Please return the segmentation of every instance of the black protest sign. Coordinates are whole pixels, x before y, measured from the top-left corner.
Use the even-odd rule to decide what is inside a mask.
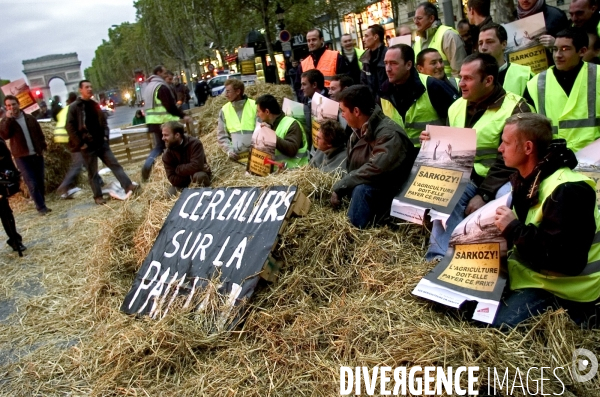
[[[158,313],[166,313],[177,296],[186,295],[188,303],[194,294],[199,294],[210,281],[218,277],[220,285],[219,292],[227,296],[233,304],[252,295],[258,281],[260,273],[277,239],[279,232],[297,194],[296,187],[279,186],[262,189],[254,187],[185,189],[167,217],[151,250],[135,278],[134,282],[121,307],[122,311],[129,314],[146,314],[156,318]]]

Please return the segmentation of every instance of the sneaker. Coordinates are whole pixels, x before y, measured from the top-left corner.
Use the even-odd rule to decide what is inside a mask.
[[[96,197],[95,199],[94,197],[95,204],[100,205],[104,205],[106,204],[106,200],[102,197]]]
[[[53,210],[50,210],[52,209],[46,207],[46,208],[39,210],[38,209],[38,213],[40,216],[44,216],[46,215]]]
[[[81,190],[81,188],[77,187],[73,187],[75,188],[70,189],[65,193],[60,196],[63,199],[71,199],[75,197],[76,193],[80,192]]]

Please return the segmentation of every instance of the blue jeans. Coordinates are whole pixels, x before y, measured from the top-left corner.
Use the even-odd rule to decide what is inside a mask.
[[[88,171],[88,180],[95,198],[102,197],[101,179],[98,174],[98,159],[101,159],[104,163],[113,173],[121,185],[123,189],[127,190],[127,188],[131,186],[132,182],[116,159],[109,146],[108,141],[104,141],[103,146],[95,150],[82,149],[81,153],[85,166]]]
[[[545,312],[550,308],[555,310],[559,308],[564,308],[575,323],[579,325],[585,324],[585,328],[594,328],[600,325],[598,318],[600,312],[600,308],[596,308],[596,302],[578,302],[562,299],[557,297],[553,294],[542,289],[534,288],[527,288],[519,290],[507,291],[501,302],[495,319],[492,326],[500,329],[503,325],[513,328],[522,322],[534,316]]]
[[[384,218],[389,214],[394,194],[386,190],[373,187],[365,184],[355,186],[352,192],[350,205],[348,211],[348,216],[352,224],[356,227],[361,229],[365,228],[370,224],[375,224]]]
[[[142,179],[146,180],[149,178],[154,162],[156,158],[162,155],[165,150],[166,146],[162,138],[162,131],[159,124],[149,124],[148,126],[149,132],[153,134],[154,143],[154,147],[147,158],[142,168]]]
[[[15,158],[17,167],[22,174],[24,181],[28,188],[29,193],[35,204],[38,211],[41,211],[47,208],[45,202],[45,183],[44,160],[42,155],[31,155],[29,156]]]
[[[430,237],[430,245],[426,253],[425,259],[430,261],[440,256],[443,257],[448,249],[450,239],[452,233],[456,227],[465,217],[465,210],[470,200],[476,195],[477,187],[471,180],[467,185],[465,190],[446,222],[446,226],[445,229],[441,221],[434,221]]]

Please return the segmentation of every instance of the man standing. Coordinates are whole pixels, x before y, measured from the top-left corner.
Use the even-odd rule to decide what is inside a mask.
[[[414,53],[412,48],[404,44],[398,44],[389,48],[385,56],[385,63],[387,75],[389,81],[384,83],[381,92],[381,106],[384,114],[394,120],[405,130],[408,137],[416,148],[420,148],[420,134],[428,125],[444,125],[448,115],[448,109],[454,101],[453,95],[445,88],[442,82],[434,78],[417,72],[414,66]],[[417,153],[413,153],[415,158]]]
[[[600,24],[600,15],[595,0],[573,0],[569,6],[569,13],[574,27],[586,29],[591,28],[597,31]]]
[[[374,97],[378,98],[379,92],[383,83],[387,80],[384,61],[387,48],[384,44],[385,32],[381,25],[370,25],[364,33],[363,40],[364,45],[367,50],[364,53],[360,58],[363,65],[363,71],[361,75],[361,84],[367,85],[371,90]]]
[[[362,64],[359,60],[365,51],[354,47],[352,35],[348,34],[343,34],[341,38],[341,42],[343,50],[343,61],[349,77],[353,80],[354,84],[360,83],[360,79],[362,70]]]
[[[173,82],[174,80],[174,88],[176,95],[176,103],[178,107],[182,110],[189,110],[189,100],[191,99],[189,93],[189,88],[184,84],[180,82],[179,76],[175,76]]]
[[[243,155],[247,160],[247,154],[250,148],[253,134],[256,124],[256,106],[255,101],[247,97],[244,93],[245,86],[242,81],[235,79],[229,79],[225,81],[225,88],[224,93],[228,101],[222,108],[219,113],[217,128],[217,139],[220,146],[228,155],[230,159],[238,161]]]
[[[159,65],[154,68],[153,73],[148,79],[142,91],[143,99],[145,103],[146,121],[148,132],[153,135],[154,143],[154,147],[145,162],[142,168],[142,181],[147,181],[151,173],[155,159],[162,154],[165,149],[165,145],[162,139],[161,125],[168,121],[177,121],[181,119],[186,123],[191,120],[177,105],[176,97],[174,92],[168,81],[169,77],[169,73],[164,66]]]
[[[393,197],[408,176],[414,160],[411,154],[415,148],[399,125],[383,114],[381,108],[377,105],[369,87],[362,85],[355,85],[344,90],[339,100],[343,116],[353,131],[347,150],[348,154],[346,166],[348,173],[333,186],[333,192],[330,200],[333,207],[339,207],[343,197],[351,197],[348,215],[351,223],[358,228],[364,228],[381,220],[389,214]]]
[[[72,152],[80,151],[86,168],[88,172],[88,180],[92,190],[96,204],[101,205],[106,203],[102,196],[102,192],[98,170],[98,159],[102,160],[106,166],[110,168],[127,194],[132,193],[139,187],[132,182],[116,159],[109,146],[109,131],[106,120],[97,102],[92,99],[93,91],[91,83],[87,80],[82,80],[79,84],[80,96],[68,109],[66,128],[69,135],[69,147]]]
[[[458,77],[461,66],[467,54],[462,39],[454,29],[450,27],[442,25],[439,19],[436,6],[429,2],[424,2],[419,5],[415,12],[414,22],[417,27],[417,35],[415,39],[414,50],[417,55],[422,49],[429,48],[436,48],[441,55],[444,62],[445,72],[448,77],[453,76]]]
[[[315,69],[319,70],[323,75],[325,79],[325,87],[329,86],[331,77],[337,74],[346,74],[347,70],[344,63],[342,56],[339,52],[326,49],[322,32],[318,29],[314,29],[307,32],[306,39],[309,51],[309,55],[299,64],[296,83],[296,88],[299,88],[301,83],[300,78],[303,73],[310,70]]]
[[[185,136],[184,127],[181,123],[174,121],[169,121],[164,124],[162,128],[162,138],[167,148],[162,157],[167,177],[172,186],[168,190],[170,195],[175,195],[177,191],[187,187],[193,182],[202,186],[210,186],[211,172],[210,166],[208,165],[203,146],[198,138]]]
[[[491,5],[490,0],[468,0],[467,5],[467,16],[470,26],[470,34],[476,49],[479,41],[479,34],[482,27],[493,22],[490,13],[490,7]]]
[[[535,76],[527,85],[526,98],[530,97],[538,113],[546,116],[551,119],[555,138],[562,138],[566,140],[569,148],[575,152],[583,148],[600,137],[600,126],[597,122],[600,112],[600,101],[598,101],[598,87],[600,87],[600,76],[597,65],[583,62],[582,58],[587,49],[588,38],[585,32],[577,28],[569,28],[557,33],[553,55],[555,66]]]
[[[20,182],[20,174],[12,160],[11,154],[4,140],[0,139],[0,171],[3,175],[3,181],[7,184],[0,184],[0,219],[8,239],[6,243],[21,256],[26,247],[22,243],[22,236],[18,233],[13,213],[10,206],[9,197],[17,193]]]
[[[492,55],[496,60],[499,66],[499,82],[506,91],[522,96],[532,75],[531,70],[529,66],[506,62],[504,52],[507,45],[507,33],[504,27],[498,24],[491,23],[481,27],[479,35],[479,52],[486,53]]]
[[[448,110],[449,126],[454,127],[476,129],[477,143],[473,169],[471,175],[471,180],[447,221],[445,230],[440,221],[434,221],[429,248],[426,254],[426,260],[439,259],[445,255],[452,231],[465,217],[496,197],[498,190],[508,182],[508,178],[513,171],[507,167],[498,151],[505,120],[513,114],[532,112],[530,108],[522,97],[504,90],[498,81],[498,64],[490,54],[477,53],[469,56],[465,59],[460,71],[462,96]],[[431,139],[425,130],[421,135],[422,140]]]
[[[195,81],[196,81],[194,92],[196,97],[198,107],[199,106],[204,106],[205,103],[208,97],[208,86],[207,82],[203,79],[198,80],[196,77]]]
[[[541,115],[533,113],[510,117],[506,122],[499,150],[503,156],[506,165],[518,171],[511,176],[512,192],[512,210],[504,205],[497,209],[494,222],[508,243],[509,250],[507,263],[510,289],[504,296],[494,322],[495,327],[504,325],[515,327],[522,321],[545,311],[550,307],[556,309],[563,307],[578,325],[586,320],[598,323],[596,306],[599,302],[600,292],[598,285],[600,273],[596,265],[600,260],[600,215],[596,204],[595,183],[584,175],[571,171],[577,164],[577,159],[563,139],[552,141],[552,126],[549,119]]]
[[[441,56],[438,51],[432,48],[428,48],[423,50],[417,55],[416,66],[418,72],[435,78],[443,82],[445,88],[447,88],[455,100],[462,95],[458,86],[460,79],[452,76],[450,78],[445,74],[443,61]]]
[[[44,135],[38,122],[34,117],[21,111],[18,99],[12,95],[7,95],[4,100],[5,105],[7,110],[6,115],[0,122],[0,136],[5,140],[10,140],[10,147],[12,155],[15,159],[17,167],[22,174],[25,183],[40,215],[45,215],[52,210],[46,206],[45,199],[45,170],[43,154],[47,147]]]
[[[270,128],[274,130],[276,134],[276,142],[275,161],[284,162],[287,169],[299,167],[308,164],[308,147],[307,138],[304,129],[298,121],[291,117],[285,115],[282,111],[275,97],[267,94],[260,97],[256,100],[257,114],[260,119],[265,123],[269,124]]]

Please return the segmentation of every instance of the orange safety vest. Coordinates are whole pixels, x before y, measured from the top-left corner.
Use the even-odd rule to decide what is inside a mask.
[[[324,84],[328,88],[333,77],[336,73],[337,59],[339,52],[330,50],[325,50],[320,58],[316,68],[324,75],[325,80]],[[315,68],[313,59],[310,55],[301,62],[302,70],[304,72]]]

